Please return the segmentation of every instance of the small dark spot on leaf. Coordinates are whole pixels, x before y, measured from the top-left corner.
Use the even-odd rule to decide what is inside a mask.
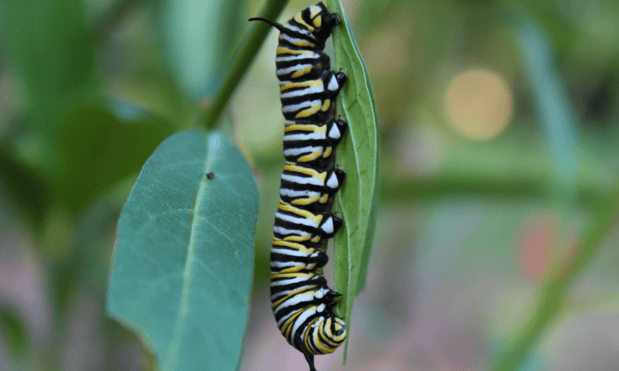
[[[209,179],[209,180],[214,178],[214,173],[210,172],[206,174],[207,179]]]

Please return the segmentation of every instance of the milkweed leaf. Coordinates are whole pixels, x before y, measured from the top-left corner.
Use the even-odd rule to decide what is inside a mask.
[[[162,143],[144,165],[120,216],[107,296],[107,312],[113,317],[136,331],[158,359],[159,370],[236,370],[239,364],[248,315],[253,266],[253,248],[258,206],[258,190],[249,166],[239,151],[219,132],[208,134],[196,131],[175,134]]]
[[[349,330],[354,297],[362,291],[365,285],[365,281],[376,221],[376,209],[378,198],[378,125],[375,104],[369,76],[358,49],[347,18],[339,0],[327,0],[328,8],[331,13],[339,13],[342,19],[342,24],[334,28],[333,35],[335,58],[333,69],[345,68],[348,76],[348,80],[339,96],[338,112],[349,123],[348,131],[338,149],[336,160],[347,171],[347,177],[336,201],[336,209],[343,213],[344,225],[335,237],[335,266],[334,270],[335,290],[343,295],[343,301],[337,308],[338,314],[346,321]]]

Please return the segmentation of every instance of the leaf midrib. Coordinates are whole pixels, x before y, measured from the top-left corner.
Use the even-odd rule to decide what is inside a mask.
[[[201,177],[198,191],[196,195],[195,201],[191,217],[191,226],[188,244],[188,250],[183,273],[183,283],[180,300],[180,305],[178,310],[171,340],[168,354],[163,370],[175,370],[179,359],[179,352],[181,345],[181,338],[184,331],[186,322],[190,309],[189,305],[190,283],[192,277],[193,267],[196,262],[195,251],[197,247],[196,234],[200,217],[199,209],[200,201],[204,199],[208,189],[205,177]],[[206,145],[206,156],[203,170],[201,174],[208,174],[214,160],[214,150],[209,150],[211,146]]]

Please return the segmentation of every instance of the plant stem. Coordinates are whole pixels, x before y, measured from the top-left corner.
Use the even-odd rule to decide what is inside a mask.
[[[583,270],[596,254],[605,238],[611,230],[619,216],[619,186],[598,202],[595,209],[594,218],[589,229],[584,235],[582,241],[564,263],[559,265],[549,276],[539,290],[537,307],[528,320],[524,324],[523,328],[510,349],[501,355],[492,370],[501,371],[514,371],[520,368],[534,345],[538,343],[539,338],[557,314],[566,297],[566,293],[574,280]]]
[[[553,185],[544,177],[540,177],[535,174],[525,177],[520,175],[500,177],[488,172],[469,175],[444,172],[431,177],[407,175],[391,175],[380,179],[380,198],[384,201],[395,201],[410,200],[421,201],[432,200],[460,195],[471,195],[487,197],[515,198],[541,200],[547,199]],[[600,183],[592,181],[579,182],[576,194],[578,203],[587,206],[593,206],[596,200],[609,191]]]
[[[246,37],[239,49],[240,51],[236,57],[223,82],[219,88],[208,110],[200,117],[199,122],[208,130],[214,127],[230,98],[253,61],[265,40],[271,27],[261,22],[255,25],[250,35]],[[267,0],[260,12],[258,17],[275,21],[279,16],[288,2],[288,0]]]

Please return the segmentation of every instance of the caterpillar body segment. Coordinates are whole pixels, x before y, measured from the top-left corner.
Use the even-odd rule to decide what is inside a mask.
[[[329,203],[330,199],[341,186],[345,177],[345,173],[340,167],[332,167],[325,171],[321,171],[305,166],[291,162],[287,162],[281,177],[280,197],[283,202],[313,210],[324,210]]]
[[[284,156],[287,162],[311,163],[315,163],[317,167],[324,167],[326,163],[331,163],[331,156],[333,153],[333,149],[341,140],[347,129],[347,124],[343,119],[334,120],[332,119],[322,124],[317,124],[311,121],[288,121],[284,129]]]
[[[324,122],[333,116],[334,100],[337,95],[348,78],[344,72],[337,72],[327,71],[318,78],[310,80],[296,81],[284,81],[280,80],[280,98],[282,105],[282,112],[286,120],[313,120],[319,122]]]
[[[299,243],[278,239],[274,239],[271,251],[271,261],[270,265],[271,271],[271,280],[273,286],[273,281],[281,278],[290,277],[286,275],[291,274],[296,277],[304,277],[299,275],[305,272],[313,272],[317,270],[321,270],[328,262],[328,258],[325,252],[320,246],[316,247],[307,247]]]
[[[329,213],[316,213],[293,206],[282,201],[281,200],[275,216],[274,233],[274,238],[293,242],[317,244],[322,240],[332,238],[337,231],[341,226],[343,221],[336,215]]]

